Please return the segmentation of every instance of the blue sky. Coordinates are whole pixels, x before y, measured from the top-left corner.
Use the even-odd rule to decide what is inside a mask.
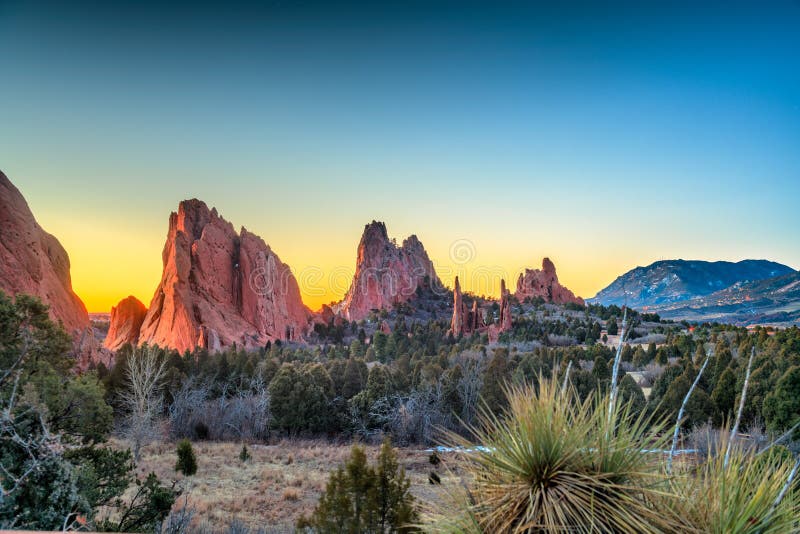
[[[216,207],[228,219],[261,235],[295,271],[352,269],[362,226],[373,219],[385,220],[391,235],[418,234],[445,278],[460,273],[465,288],[492,294],[499,285],[470,284],[469,271],[488,266],[508,279],[550,255],[566,285],[589,297],[627,269],[663,258],[718,259],[768,258],[800,268],[800,149],[800,3],[796,2],[485,2],[328,3],[284,1],[252,5],[240,3],[94,3],[0,2],[0,167],[22,191],[43,226],[59,238],[71,254],[76,291],[98,312],[132,292],[147,304],[158,281],[167,216],[183,198],[197,197]],[[311,307],[342,296],[329,279],[322,290],[303,291]],[[475,257],[467,265],[454,262],[448,251],[458,239],[472,242]]]

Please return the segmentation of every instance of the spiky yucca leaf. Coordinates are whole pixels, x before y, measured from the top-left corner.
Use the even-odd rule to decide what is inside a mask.
[[[470,476],[470,489],[474,502],[470,510],[483,532],[662,532],[679,530],[680,522],[669,506],[660,505],[668,485],[659,468],[660,456],[641,452],[643,448],[663,449],[668,439],[661,424],[654,424],[643,415],[633,416],[629,404],[610,406],[607,396],[591,397],[582,403],[572,388],[564,390],[556,381],[540,378],[538,389],[531,386],[512,386],[507,391],[509,406],[505,413],[499,416],[483,409],[477,425],[470,430],[480,448],[454,434],[449,434],[449,441],[470,451],[459,456],[460,468]]]
[[[800,512],[796,492],[789,490],[776,506],[777,501],[793,467],[793,459],[778,454],[758,456],[754,449],[745,447],[740,440],[731,442],[729,433],[724,433],[717,450],[728,450],[726,466],[726,455],[716,453],[699,465],[696,471],[672,479],[673,490],[684,498],[673,501],[675,512],[685,519],[690,527],[702,532],[723,534],[774,533],[797,532],[800,527]]]

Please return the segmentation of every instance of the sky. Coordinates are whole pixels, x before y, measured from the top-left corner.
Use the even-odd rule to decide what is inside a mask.
[[[391,237],[419,236],[446,285],[458,274],[464,289],[496,296],[501,277],[513,283],[521,269],[539,267],[545,255],[554,260],[562,284],[589,298],[630,268],[669,258],[724,260],[766,258],[800,268],[800,2],[453,2],[419,1],[356,3],[281,1],[248,3],[34,2],[0,0],[0,167],[24,194],[40,224],[59,239],[71,257],[73,287],[91,311],[103,312],[130,293],[148,304],[160,279],[168,217],[182,199],[200,197],[233,224],[259,234],[296,273],[305,302],[313,309],[343,297],[355,266],[357,244],[366,223],[383,220]]]

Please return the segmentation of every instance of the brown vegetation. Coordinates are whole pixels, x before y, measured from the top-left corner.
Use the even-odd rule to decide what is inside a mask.
[[[143,474],[153,471],[164,480],[177,479],[188,492],[188,506],[195,508],[194,522],[197,527],[203,522],[212,528],[227,527],[234,518],[251,528],[266,527],[291,530],[299,517],[312,512],[325,488],[330,473],[333,469],[346,462],[351,450],[350,443],[333,444],[320,440],[283,440],[273,445],[249,444],[248,449],[253,458],[244,463],[239,458],[241,443],[193,442],[198,464],[197,474],[189,478],[175,473],[175,444],[167,442],[153,443],[143,448],[137,472]],[[411,483],[411,493],[422,503],[438,498],[440,490],[429,483],[428,475],[432,468],[429,462],[430,453],[420,448],[397,448],[399,464],[405,468]],[[371,463],[377,458],[379,446],[368,445],[365,450]],[[442,468],[437,468],[445,486],[457,481]],[[177,506],[184,502],[180,498]]]

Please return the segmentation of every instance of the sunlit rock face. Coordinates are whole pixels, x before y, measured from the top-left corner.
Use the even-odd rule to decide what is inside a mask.
[[[133,346],[137,345],[141,326],[144,320],[147,310],[143,303],[133,296],[128,296],[111,309],[109,329],[103,344],[105,348],[115,352],[127,343]]]
[[[138,342],[186,351],[200,347],[215,351],[234,345],[246,348],[261,346],[272,340],[301,340],[308,330],[310,313],[302,302],[297,282],[290,270],[261,238],[243,228],[238,234],[230,223],[199,199],[180,202],[178,211],[171,214],[166,242],[162,255],[163,273],[140,329]]]
[[[337,310],[348,320],[357,321],[367,317],[371,310],[377,310],[389,308],[395,304],[411,300],[416,294],[418,288],[442,287],[433,265],[417,235],[410,235],[399,248],[394,240],[390,240],[384,223],[374,221],[366,225],[357,250],[356,272],[350,287],[342,302],[337,306]]]
[[[554,264],[548,258],[544,258],[542,262],[542,269],[526,269],[518,278],[515,296],[520,302],[527,298],[534,298],[539,297],[543,298],[545,302],[559,304],[575,303],[581,305],[585,304],[583,299],[574,295],[574,293],[559,283]]]

